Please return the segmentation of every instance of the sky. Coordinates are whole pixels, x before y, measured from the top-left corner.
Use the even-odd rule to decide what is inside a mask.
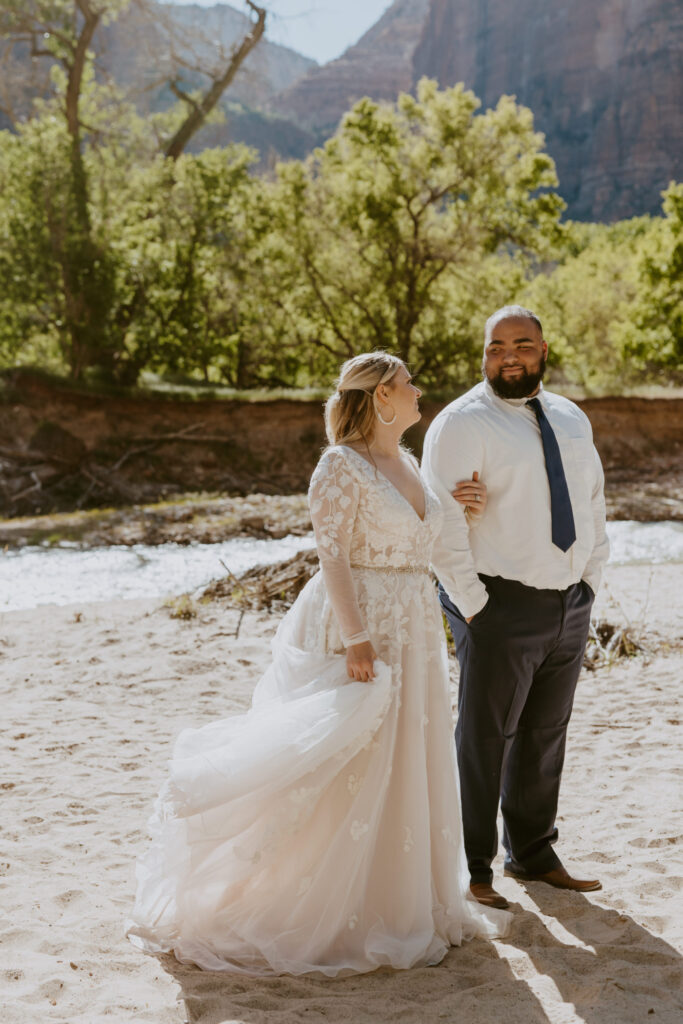
[[[269,12],[265,36],[273,42],[280,43],[322,63],[332,60],[360,38],[378,19],[391,4],[391,0],[260,0],[259,5],[265,6]],[[216,0],[176,0],[176,2],[194,2],[202,6],[214,6]],[[229,5],[245,13],[249,8],[240,0],[231,0]]]

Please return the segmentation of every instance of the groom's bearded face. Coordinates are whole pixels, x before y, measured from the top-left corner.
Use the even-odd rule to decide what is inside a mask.
[[[547,361],[542,355],[537,362],[535,367],[531,369],[524,367],[519,375],[512,375],[508,372],[501,369],[492,377],[486,370],[484,371],[495,393],[502,398],[518,398],[529,397],[535,393],[544,375]]]
[[[484,353],[483,372],[497,395],[502,398],[522,398],[531,396],[536,392],[545,372],[547,357],[547,347],[537,326],[531,321],[521,318],[509,318],[498,323],[493,329]]]

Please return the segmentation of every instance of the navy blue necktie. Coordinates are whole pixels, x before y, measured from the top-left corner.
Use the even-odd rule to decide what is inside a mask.
[[[535,413],[540,429],[551,500],[552,542],[564,552],[568,550],[576,539],[575,525],[570,497],[559,448],[556,437],[538,398],[532,398],[526,403]]]

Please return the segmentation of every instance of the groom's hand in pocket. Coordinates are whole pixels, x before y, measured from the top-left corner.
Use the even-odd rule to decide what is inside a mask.
[[[472,622],[473,619],[485,611],[488,607],[491,598],[489,594],[485,603],[482,608],[473,615],[465,618],[465,620],[468,624]]]
[[[370,642],[366,641],[349,647],[346,654],[346,658],[347,670],[349,677],[357,681],[368,682],[375,678],[374,665],[374,660],[377,656]]]

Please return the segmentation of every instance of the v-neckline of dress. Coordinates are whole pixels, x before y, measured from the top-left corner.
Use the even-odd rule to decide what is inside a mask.
[[[354,449],[347,445],[338,445],[351,452],[365,464],[368,468],[372,468],[401,499],[412,511],[420,523],[424,524],[427,518],[428,510],[428,495],[425,487],[420,480],[420,486],[423,494],[424,506],[424,515],[422,518],[412,503],[386,475],[378,467],[374,466],[362,455]]]

